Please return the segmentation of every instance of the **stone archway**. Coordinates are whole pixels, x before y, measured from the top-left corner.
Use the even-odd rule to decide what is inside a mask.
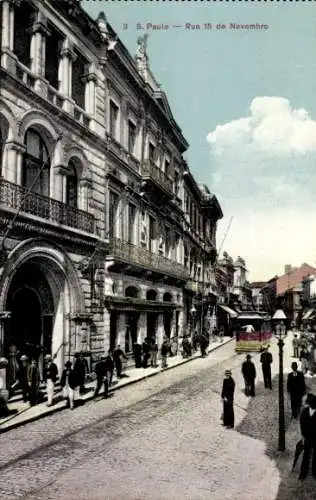
[[[33,239],[21,243],[9,254],[9,258],[4,268],[0,282],[0,308],[10,313],[10,319],[5,322],[3,343],[4,355],[10,353],[10,346],[15,345],[18,350],[30,356],[42,359],[46,352],[56,356],[56,362],[60,372],[63,367],[65,358],[72,356],[76,348],[76,326],[71,322],[71,318],[84,313],[84,301],[75,270],[69,258],[61,248],[47,241],[40,239]]]

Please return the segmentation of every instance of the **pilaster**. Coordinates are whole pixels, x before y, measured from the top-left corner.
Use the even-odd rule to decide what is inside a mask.
[[[117,335],[116,344],[121,346],[121,347],[125,345],[126,322],[126,315],[123,311],[118,314],[117,325]]]

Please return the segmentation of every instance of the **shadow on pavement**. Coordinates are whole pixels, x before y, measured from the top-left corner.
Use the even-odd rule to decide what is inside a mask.
[[[275,462],[279,470],[280,476],[280,483],[278,493],[275,499],[266,499],[270,500],[316,500],[316,480],[309,474],[305,481],[299,481],[298,478],[301,462],[301,457],[298,461],[294,470],[292,468],[296,444],[300,438],[299,420],[292,420],[290,404],[286,391],[286,374],[284,377],[284,396],[285,416],[286,438],[286,449],[283,453],[278,451],[278,417],[279,413],[278,398],[278,376],[274,377],[272,381],[272,390],[264,388],[263,382],[256,383],[256,396],[250,399],[247,410],[247,414],[240,424],[235,427],[235,430],[240,433],[246,435],[264,442],[266,446],[266,455]],[[316,394],[316,382],[306,378],[307,390]]]

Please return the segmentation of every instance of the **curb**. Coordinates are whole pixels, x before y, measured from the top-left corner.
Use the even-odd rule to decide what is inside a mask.
[[[167,371],[187,363],[201,358],[200,354],[189,358],[184,358],[178,363],[172,366],[168,366],[168,367],[164,369],[160,369],[154,372],[147,374],[142,375],[141,377],[133,380],[127,381],[123,384],[117,387],[113,387],[109,389],[109,393],[119,390],[131,385],[139,382],[163,372]],[[19,427],[38,420],[64,410],[67,409],[66,403],[65,405],[58,408],[53,409],[48,412],[44,412],[33,416],[23,421],[13,423],[5,428],[1,428],[1,423],[0,426],[0,434],[10,431]],[[235,339],[234,338],[230,338],[215,346],[208,351],[208,355],[209,354],[218,349],[228,344]],[[84,401],[85,403],[94,399],[93,395],[87,397]],[[18,415],[20,415],[29,409],[29,407],[14,415],[13,418],[14,418]]]

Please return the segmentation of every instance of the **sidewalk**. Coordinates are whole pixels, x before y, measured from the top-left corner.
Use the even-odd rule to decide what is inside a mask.
[[[24,403],[20,401],[16,402],[9,402],[8,406],[10,410],[16,410],[16,413],[0,420],[0,433],[6,432],[30,422],[34,421],[56,412],[66,409],[68,403],[63,399],[61,399],[61,393],[55,393],[55,404],[51,407],[47,407],[46,401],[30,408],[29,403]],[[171,369],[200,357],[199,351],[189,358],[184,358],[179,354],[173,357],[168,357],[168,367],[163,370],[161,367],[153,368],[152,367],[144,368],[132,368],[128,370],[128,374],[124,374],[123,379],[114,380],[113,384],[109,390],[110,393],[128,385],[135,383],[164,371]],[[79,397],[84,402],[92,400],[96,383],[97,382],[93,381],[85,384],[87,392]],[[209,353],[234,340],[229,337],[224,337],[222,341],[218,340],[210,343],[208,351]]]

